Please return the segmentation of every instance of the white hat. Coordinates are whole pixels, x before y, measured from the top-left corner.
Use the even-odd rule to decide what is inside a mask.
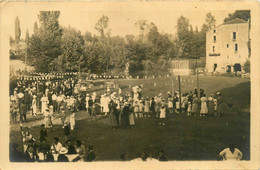
[[[63,147],[62,147],[59,152],[59,154],[66,154],[68,152],[67,148]]]

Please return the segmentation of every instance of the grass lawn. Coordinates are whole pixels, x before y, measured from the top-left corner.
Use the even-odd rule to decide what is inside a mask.
[[[92,144],[97,156],[97,160],[120,160],[120,153],[126,153],[130,159],[138,156],[143,151],[147,151],[151,156],[156,158],[159,150],[163,149],[166,155],[169,160],[216,160],[216,156],[221,150],[225,148],[232,142],[242,151],[244,160],[250,160],[250,115],[249,111],[250,101],[250,82],[245,79],[229,77],[206,77],[202,76],[200,79],[200,86],[205,90],[206,94],[213,93],[217,91],[221,91],[224,99],[233,104],[233,109],[226,109],[226,112],[222,118],[208,117],[188,117],[184,114],[174,115],[167,115],[166,126],[158,126],[158,119],[154,117],[148,118],[142,118],[136,119],[136,125],[129,129],[120,129],[112,130],[109,126],[109,118],[105,117],[95,121],[90,122],[84,119],[76,121],[76,128],[71,137],[72,140],[79,139],[84,141],[85,145]],[[171,89],[171,79],[162,78],[160,79],[130,80],[116,80],[115,82],[125,91],[129,91],[129,84],[133,85],[138,84],[144,84],[143,95],[152,97],[160,92],[164,94]],[[54,126],[54,132],[48,131],[49,143],[56,136],[60,137],[61,142],[64,143],[63,130],[60,126]],[[196,85],[195,76],[183,77],[183,79],[194,80],[187,84],[183,84],[182,90],[183,92],[191,90]],[[11,129],[10,142],[17,142],[19,145],[18,149],[21,149],[21,144],[19,132]],[[40,127],[32,127],[31,132],[36,139],[39,138]],[[76,116],[81,116],[85,114],[84,111],[76,113]],[[177,82],[175,78],[174,82],[177,88]],[[156,81],[158,87],[153,87]]]

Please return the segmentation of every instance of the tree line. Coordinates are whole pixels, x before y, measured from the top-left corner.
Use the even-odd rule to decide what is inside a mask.
[[[59,72],[76,71],[92,73],[103,73],[114,74],[123,73],[126,63],[129,63],[129,72],[131,75],[142,74],[157,74],[167,72],[171,66],[169,61],[174,58],[191,59],[198,59],[206,56],[206,32],[214,27],[216,23],[215,17],[209,12],[205,17],[205,21],[200,30],[197,27],[194,29],[187,18],[180,16],[177,21],[177,32],[175,35],[159,32],[157,26],[152,22],[145,20],[139,20],[134,24],[139,30],[139,35],[127,35],[123,37],[117,36],[111,36],[109,25],[109,17],[102,15],[95,25],[95,29],[99,32],[98,36],[87,32],[83,34],[78,30],[69,26],[65,28],[59,24],[60,11],[40,11],[38,16],[39,22],[39,27],[36,21],[31,37],[26,29],[26,36],[24,40],[20,39],[21,35],[20,22],[18,16],[15,21],[15,34],[14,38],[10,37],[10,43],[11,47],[10,54],[10,58],[18,58],[26,61],[26,64],[33,66],[37,72]],[[235,16],[231,14],[225,20]]]

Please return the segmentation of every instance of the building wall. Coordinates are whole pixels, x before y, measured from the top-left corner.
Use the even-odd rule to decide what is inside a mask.
[[[242,67],[248,58],[248,33],[249,29],[248,27],[248,23],[240,23],[238,24],[233,24],[221,25],[212,30],[208,31],[206,35],[206,67],[209,73],[214,71],[214,64],[217,64],[217,67],[215,71],[217,71],[221,72],[226,71],[227,66],[229,65],[232,67],[234,64],[239,63]],[[236,40],[233,40],[233,32],[236,32]],[[238,46],[237,53],[235,50],[235,44],[239,45]],[[215,53],[213,50],[213,46],[215,46]],[[214,54],[218,56],[211,56],[209,55]],[[216,36],[216,41],[214,41],[214,36]],[[214,32],[215,29],[215,34]]]

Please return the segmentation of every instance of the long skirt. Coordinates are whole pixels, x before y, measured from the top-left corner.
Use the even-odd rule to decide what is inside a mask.
[[[192,106],[191,112],[196,114],[199,113],[199,108],[197,103],[193,103]]]
[[[224,112],[224,105],[225,107],[224,103],[220,103],[219,105],[218,103],[217,109],[217,113],[219,116],[223,114]]]
[[[207,114],[208,113],[208,109],[207,104],[206,102],[202,102],[201,104],[201,108],[200,113],[203,114]]]
[[[110,113],[110,123],[111,127],[113,127],[117,126],[117,120],[115,112],[114,113]]]
[[[37,107],[36,103],[32,105],[32,110],[33,114],[36,114],[37,112]]]
[[[134,125],[135,124],[134,117],[134,113],[130,112],[132,113],[129,113],[129,123],[130,125]]]
[[[41,114],[42,112],[43,114],[46,110],[48,106],[47,107],[47,102],[42,102]]]
[[[213,102],[209,102],[208,107],[208,111],[209,115],[213,115],[214,113],[214,102],[212,101]]]
[[[126,128],[129,124],[129,115],[121,115],[121,124],[123,128]]]

